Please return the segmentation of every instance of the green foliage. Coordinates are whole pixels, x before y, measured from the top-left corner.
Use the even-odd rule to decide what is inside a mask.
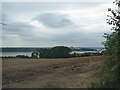
[[[40,58],[65,58],[70,57],[70,55],[71,49],[67,47],[63,46],[55,46],[57,47],[50,48],[46,49],[48,48],[43,48],[38,50],[37,52],[40,54]]]
[[[57,58],[61,58],[59,57],[64,58],[70,57],[70,55],[71,49],[67,47],[61,46],[57,46],[52,48],[51,47],[51,51],[53,55],[53,57]]]
[[[104,43],[106,51],[107,52],[105,52],[108,57],[108,59],[110,63],[111,68],[109,68],[112,69],[112,67],[116,66],[117,64],[119,67],[120,63],[120,60],[119,62],[120,56],[120,12],[118,10],[114,10],[110,9],[109,10],[112,14],[112,16],[108,16],[108,20],[107,18],[108,22],[106,22],[110,25],[112,25],[111,31],[112,30],[113,30],[112,34],[105,34],[104,37],[106,38],[106,42]],[[117,3],[116,3],[117,5],[119,4]]]
[[[102,80],[100,82],[96,84],[97,83],[94,83],[90,86],[93,88],[120,88],[119,83],[118,83],[120,79],[120,78],[116,78],[114,75],[114,77],[110,75],[108,76]]]
[[[47,48],[41,48],[43,49],[39,49],[38,51],[40,54],[40,58],[51,58],[52,56],[51,49]]]
[[[81,56],[79,57],[90,56],[95,56],[104,55],[101,53],[84,53],[79,55]]]
[[[107,23],[113,27],[110,29],[114,31],[110,34],[104,34],[104,36],[106,39],[107,40],[103,43],[105,47],[105,50],[106,48],[105,54],[107,57],[107,61],[105,63],[105,71],[107,74],[107,76],[102,80],[101,80],[99,84],[94,85],[94,87],[103,88],[120,88],[119,84],[120,86],[120,12],[117,10],[113,10],[110,8],[107,10],[112,13],[112,16],[110,16],[108,15]],[[113,2],[116,3],[119,7],[120,3],[120,2]]]
[[[16,58],[28,58],[28,56],[22,55],[17,55]]]
[[[75,53],[71,54],[71,57],[80,57],[93,56],[99,56],[104,54],[102,53],[97,53],[85,52],[87,53],[82,53],[78,54],[80,53]]]

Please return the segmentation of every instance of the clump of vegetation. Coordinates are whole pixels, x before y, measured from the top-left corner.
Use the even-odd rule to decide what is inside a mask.
[[[2,58],[17,58],[14,56],[2,56]]]
[[[95,56],[104,55],[101,53],[84,53],[80,55],[81,57],[88,56]]]
[[[16,55],[16,58],[30,58],[26,55]]]
[[[42,48],[32,53],[31,57],[34,58],[65,58],[78,57],[92,56],[104,55],[102,54],[104,53],[95,52],[97,53],[93,53],[89,52],[91,53],[88,52],[80,54],[78,53],[74,53],[72,54],[69,52],[73,51],[69,48],[64,46],[55,46],[57,47],[49,48]]]
[[[66,58],[70,57],[70,55],[71,49],[67,47],[63,46],[55,46],[57,47],[49,48],[44,48],[40,49],[31,55],[34,57],[45,58]]]
[[[111,31],[112,30],[114,31],[110,34],[106,34],[103,36],[107,39],[106,40],[103,44],[104,44],[105,48],[106,49],[105,54],[107,57],[107,59],[104,64],[104,69],[105,67],[104,71],[106,74],[105,78],[101,80],[98,84],[95,84],[91,87],[98,88],[120,88],[120,12],[117,10],[113,10],[110,8],[107,10],[112,13],[112,16],[110,16],[108,15],[107,23],[110,25],[112,25]],[[119,2],[115,1],[114,3],[119,7],[120,7],[120,0]]]
[[[75,53],[71,54],[71,57],[80,57],[93,56],[99,56],[104,54],[102,53],[97,53],[85,52],[87,53],[82,53],[78,54],[80,53]]]
[[[12,58],[31,58],[29,56],[25,55],[17,55],[15,56],[2,56],[2,58],[9,58],[7,59]]]

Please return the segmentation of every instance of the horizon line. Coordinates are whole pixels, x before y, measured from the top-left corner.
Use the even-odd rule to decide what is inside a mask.
[[[37,48],[50,47],[57,47],[55,46],[27,46],[29,47],[23,46],[4,46],[0,47],[1,48]],[[103,47],[105,46],[65,46],[67,47]],[[59,45],[60,46],[64,46],[66,45]],[[58,45],[57,45],[57,46],[58,46]]]

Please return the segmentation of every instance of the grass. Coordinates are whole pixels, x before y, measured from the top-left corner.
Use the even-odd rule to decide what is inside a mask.
[[[101,80],[100,81],[96,83],[92,83],[91,86],[91,88],[120,88],[119,81],[120,77],[119,79],[119,76],[115,75],[119,73],[118,72],[117,70],[114,74],[111,74],[111,73],[108,63],[109,65],[109,61],[108,60],[104,60],[104,61],[97,73],[101,76]],[[115,69],[116,69],[116,68],[115,67]]]
[[[62,82],[54,81],[50,81],[45,85],[44,85],[39,88],[65,88],[64,83]]]

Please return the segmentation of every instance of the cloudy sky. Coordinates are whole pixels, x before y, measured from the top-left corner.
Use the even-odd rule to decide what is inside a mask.
[[[102,37],[104,33],[111,33],[110,26],[106,24],[106,19],[108,14],[107,9],[110,7],[114,7],[113,3],[111,2],[3,2],[2,5],[2,22],[6,24],[2,26],[2,46],[6,47],[13,46],[17,47],[21,46],[26,47],[43,47],[61,45],[70,46],[91,47],[99,47],[104,46],[100,43],[106,40]]]

